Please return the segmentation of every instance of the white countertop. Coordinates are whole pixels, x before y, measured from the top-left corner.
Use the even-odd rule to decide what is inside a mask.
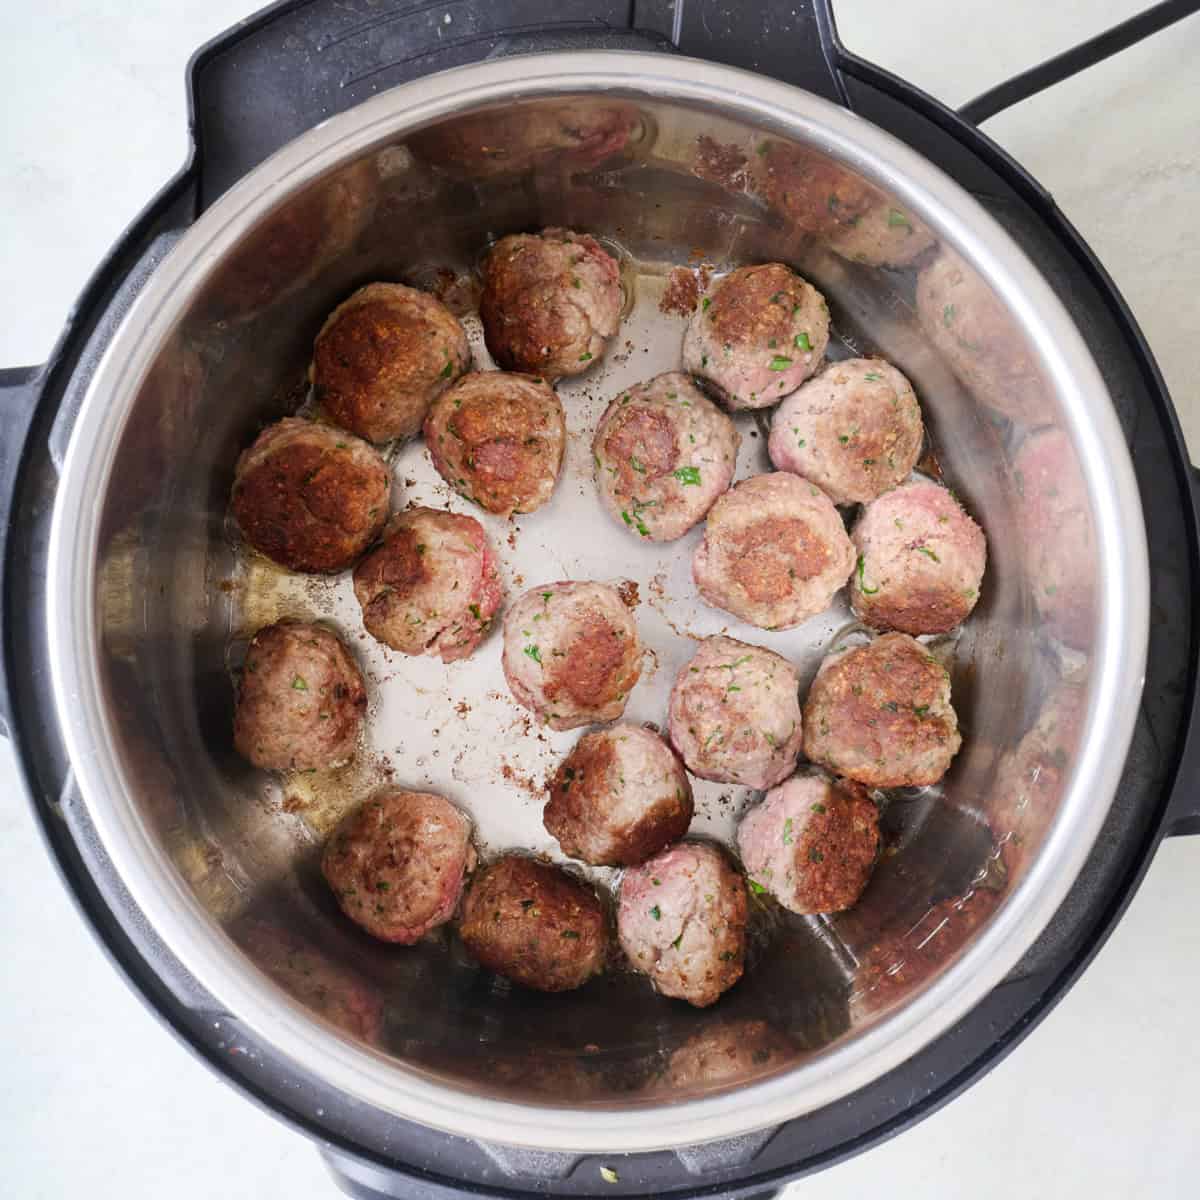
[[[337,1194],[310,1146],[217,1080],[168,1035],[119,979],[79,919],[42,849],[21,794],[7,743],[0,742],[0,1158],[5,1167],[0,1193],[22,1200],[92,1194],[138,1198],[332,1197]],[[1200,980],[1200,838],[1165,843],[1121,926],[1077,987],[1009,1058],[945,1110],[897,1138],[792,1189],[807,1200],[893,1195],[947,1199],[1195,1197],[1200,1169],[1200,1047],[1194,1015]],[[252,0],[180,0],[148,7],[115,0],[42,0],[8,23],[0,48],[0,196],[5,216],[0,225],[0,365],[42,361],[88,273],[138,210],[181,161],[185,144],[183,67],[192,49],[244,16]],[[991,121],[987,129],[1044,183],[1094,246],[1136,312],[1171,387],[1192,447],[1200,459],[1200,407],[1195,368],[1200,299],[1200,16]],[[1148,5],[1149,0],[1098,0],[1055,5],[1042,0],[959,3],[953,31],[938,23],[946,0],[834,0],[846,45],[953,104]]]

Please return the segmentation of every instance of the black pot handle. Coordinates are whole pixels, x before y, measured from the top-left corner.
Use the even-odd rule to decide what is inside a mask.
[[[5,580],[8,547],[14,518],[14,501],[18,473],[25,445],[45,377],[45,367],[0,369],[0,631],[9,628],[4,619],[7,591]],[[4,662],[6,656],[0,652],[0,736],[7,736],[11,712]]]

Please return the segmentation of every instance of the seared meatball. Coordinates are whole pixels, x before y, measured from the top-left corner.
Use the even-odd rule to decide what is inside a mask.
[[[285,620],[259,630],[250,642],[243,665],[234,718],[234,744],[239,753],[257,767],[279,770],[307,770],[333,767],[353,758],[361,731],[367,698],[362,674],[350,653],[336,634],[317,624]]]
[[[924,435],[920,408],[910,383],[898,369],[879,359],[853,359],[834,363],[785,401],[774,414],[769,442],[770,461],[779,469],[795,472],[821,487],[837,505],[869,501],[908,477],[920,456]]]
[[[624,712],[628,696],[640,676],[643,652],[633,617],[614,588],[598,582],[561,581],[529,589],[508,612],[504,624],[503,669],[514,699],[553,729],[565,730],[592,723],[615,720]]]
[[[739,1020],[708,1025],[692,1035],[671,1054],[663,1083],[676,1094],[710,1089],[722,1083],[744,1082],[754,1077],[779,1069],[794,1059],[798,1049],[788,1037],[763,1021]]]
[[[530,376],[501,372],[480,372],[467,375],[434,402],[425,421],[424,434],[435,468],[460,495],[505,518],[516,512],[532,512],[545,503],[552,494],[562,461],[565,439],[565,421],[561,403],[550,385]]]
[[[742,976],[744,965],[748,903],[745,881],[721,849],[706,843],[681,843],[624,873],[619,891],[618,928],[619,943],[633,966],[650,978],[658,992],[703,1008],[712,1004]]]
[[[457,319],[441,301],[423,292],[395,283],[373,283],[359,289],[330,314],[316,337],[310,374],[317,399],[336,423],[375,443],[413,435],[419,430],[432,401],[471,366],[471,355],[466,333]]]
[[[1077,453],[1066,434],[1053,428],[1031,435],[1019,448],[1013,463],[1013,477],[1017,492],[1016,512],[1023,540],[1027,576],[1031,581],[1039,613],[1050,631],[1068,645],[1087,650],[1095,633],[1096,550],[1086,486],[1078,467]]]
[[[712,284],[689,321],[683,344],[684,368],[708,382],[730,409],[756,409],[770,406],[794,390],[818,369],[828,343],[829,325],[828,309],[822,294],[783,264],[772,263],[738,269]]]
[[[397,514],[388,527],[381,543],[358,565],[353,576],[354,591],[362,610],[364,626],[375,638],[394,649],[410,655],[432,654],[448,663],[469,656],[484,637],[503,597],[493,551],[479,522],[471,517],[423,507],[412,507]]]
[[[945,248],[918,276],[916,298],[918,318],[926,335],[961,381],[984,403],[1011,418],[1034,426],[1054,419],[1032,353],[1018,332],[1016,322],[982,278],[951,251]]]
[[[785,658],[771,651],[722,636],[705,638],[694,657],[678,674],[671,693],[669,707],[669,737],[691,772],[699,778],[763,789],[773,786],[793,772],[803,742],[798,672]]]
[[[877,857],[879,842],[878,810],[861,785],[847,780],[831,780],[821,775],[797,775],[775,788],[742,818],[737,835],[740,854],[749,878],[772,894],[786,909],[801,914],[840,912],[853,906],[863,892]]]
[[[831,500],[813,484],[783,471],[745,479],[719,498],[708,515],[704,538],[693,555],[693,575],[702,597],[709,603],[763,629],[789,629],[827,608],[854,568],[855,552]]]
[[[553,227],[537,235],[511,235],[496,242],[482,265],[483,287],[480,310],[487,347],[500,367],[553,378],[580,374],[604,353],[608,339],[616,334],[623,300],[617,262],[592,237]]]
[[[370,445],[343,431],[297,418],[287,418],[267,427],[240,457],[236,465],[231,510],[245,540],[259,552],[292,571],[336,574],[352,565],[378,535],[388,517],[391,477],[386,463]]]
[[[508,854],[477,873],[466,892],[459,931],[466,946],[483,966],[528,988],[550,992],[563,991],[579,987],[604,968],[610,938],[603,905],[593,890],[556,866],[518,854]]]
[[[851,534],[858,553],[857,569],[851,585],[851,604],[859,619],[874,629],[895,630],[915,635],[947,632],[970,615],[978,598],[986,561],[986,542],[981,528],[967,515],[949,489],[929,481],[917,481],[895,488],[867,505]]]
[[[584,735],[557,770],[549,785],[550,796],[543,813],[544,826],[569,856],[597,865],[623,866],[637,864],[685,835],[693,814],[692,790],[684,768],[669,745],[656,733],[640,725],[620,724]]]
[[[596,482],[605,508],[634,534],[655,541],[676,539],[701,520],[732,481],[740,438],[730,419],[700,392],[686,374],[670,371],[621,394],[610,403],[598,426],[593,441]]]
[[[956,716],[950,702],[950,681],[947,671],[917,641],[902,633],[889,633],[863,646],[828,656],[821,665],[804,705],[804,753],[814,762],[873,788],[930,785],[941,779],[961,745]]]
[[[385,788],[342,819],[327,844],[322,859],[322,871],[344,913],[373,936],[384,941],[409,945],[452,917],[462,891],[464,875],[474,867],[475,853],[470,841],[471,821],[456,807],[440,795]]]

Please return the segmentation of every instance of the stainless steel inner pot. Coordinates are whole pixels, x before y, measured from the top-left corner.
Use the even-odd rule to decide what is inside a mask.
[[[843,1098],[934,1040],[1011,970],[1055,911],[1090,849],[1113,794],[1138,704],[1147,628],[1147,569],[1140,504],[1109,396],[1068,314],[1032,265],[978,203],[926,161],[864,120],[790,87],[717,65],[657,55],[569,53],[496,61],[444,73],[381,95],[292,142],[217,201],[178,241],[125,318],[88,391],[62,470],[49,559],[53,682],[78,784],[107,852],[140,909],[187,970],[261,1038],[360,1102],[446,1131],[513,1145],[586,1151],[655,1149],[748,1133]],[[389,653],[364,635],[348,581],[295,578],[238,551],[225,515],[234,460],[264,422],[304,405],[307,355],[324,315],[357,285],[396,278],[466,298],[479,253],[499,234],[557,224],[596,233],[620,256],[630,305],[618,341],[595,371],[561,387],[571,437],[563,476],[551,505],[511,524],[483,517],[503,564],[508,594],[560,577],[635,581],[649,662],[626,715],[662,724],[671,680],[699,637],[722,630],[787,654],[809,675],[837,639],[857,636],[843,606],[785,634],[752,630],[702,605],[689,579],[694,534],[667,546],[640,545],[605,517],[591,489],[590,429],[616,389],[679,364],[683,317],[664,309],[671,269],[786,260],[829,297],[835,333],[830,354],[881,353],[909,374],[923,403],[935,463],[986,530],[991,553],[981,603],[961,634],[932,647],[950,663],[965,745],[943,787],[887,797],[888,849],[860,906],[836,918],[785,918],[763,906],[750,970],[734,991],[703,1013],[655,996],[642,979],[615,971],[574,994],[534,996],[478,971],[450,935],[409,950],[372,943],[339,917],[315,867],[322,838],[339,815],[385,779],[444,792],[472,812],[485,854],[513,845],[556,853],[541,825],[540,781],[577,735],[539,733],[506,695],[495,635],[469,661],[448,666]],[[350,769],[278,779],[254,772],[231,750],[233,681],[248,635],[282,614],[317,616],[344,630],[367,670],[371,695],[370,743]],[[416,443],[393,448],[397,498],[463,510]],[[695,833],[727,839],[748,792],[700,783]],[[743,415],[739,478],[768,468],[762,427]],[[474,318],[468,318],[478,362],[489,364]]]

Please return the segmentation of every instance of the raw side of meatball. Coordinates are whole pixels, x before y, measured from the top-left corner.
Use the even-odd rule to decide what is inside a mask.
[[[669,698],[669,738],[691,772],[699,778],[762,789],[771,787],[792,773],[803,743],[798,672],[785,658],[771,651],[722,636],[705,638],[693,659],[679,672]]]
[[[672,371],[629,389],[611,401],[597,427],[593,442],[596,482],[604,507],[633,534],[654,541],[668,541],[680,537],[704,517],[716,499],[728,489],[733,477],[740,438],[730,419],[699,391],[686,374]]]
[[[353,577],[354,592],[362,609],[364,626],[375,638],[394,649],[410,655],[432,654],[448,663],[469,656],[484,637],[502,601],[502,589],[493,552],[481,524],[472,517],[424,507],[412,507],[395,515],[379,545],[357,565]]]
[[[799,914],[832,913],[853,907],[865,888],[877,858],[879,846],[879,811],[860,784],[814,775],[796,775],[770,791],[761,803],[743,816],[737,834],[739,852],[750,880],[772,894],[786,909]]]
[[[821,665],[803,708],[804,752],[810,760],[869,787],[929,786],[942,778],[961,744],[956,715],[950,703],[950,676],[919,642],[902,633],[889,633],[863,646],[828,656]]]
[[[866,625],[879,630],[894,630],[914,635],[944,633],[964,621],[976,605],[986,564],[986,537],[948,489],[930,481],[915,481],[889,491],[867,505],[850,535],[859,555],[850,593],[853,611]]]
[[[618,934],[620,945],[632,965],[648,977],[662,995],[685,1000],[696,1007],[708,1007],[739,980],[744,968],[748,903],[745,881],[722,850],[707,843],[682,843],[625,872],[619,889]]]
[[[688,323],[683,346],[684,368],[708,382],[730,409],[756,409],[771,406],[798,387],[819,368],[828,342],[829,320],[827,303],[819,292],[789,268],[777,262],[738,269],[711,284]]]
[[[551,497],[561,465],[565,442],[565,420],[561,403],[550,385],[530,376],[496,371],[469,374],[435,400],[425,420],[424,435],[435,468],[459,494],[502,517],[535,511]]]
[[[237,461],[230,510],[245,540],[256,550],[291,571],[335,574],[351,566],[377,537],[388,518],[391,481],[387,464],[370,445],[344,431],[296,418],[286,418],[266,428]]]
[[[1026,571],[1040,616],[1048,629],[1065,643],[1078,649],[1089,649],[1095,634],[1097,552],[1085,481],[1079,471],[1077,455],[1066,433],[1050,428],[1032,435],[1023,442],[1013,461],[1013,478],[1017,494],[1015,507],[1024,545]]]
[[[745,479],[719,498],[708,515],[704,537],[693,557],[693,577],[705,601],[763,629],[792,628],[828,607],[837,591],[846,583],[856,563],[854,549],[832,502],[817,486],[790,473],[778,472]]]
[[[464,897],[459,933],[468,949],[483,966],[528,988],[550,992],[569,990],[579,987],[604,968],[610,942],[605,910],[595,891],[554,865],[518,854],[508,854],[476,873]]]
[[[504,622],[503,669],[514,699],[552,729],[565,730],[587,724],[616,720],[623,714],[629,693],[640,678],[643,651],[634,620],[615,588],[598,582],[560,581],[529,589],[509,611]]]
[[[552,776],[542,822],[568,856],[597,865],[626,866],[640,863],[685,835],[693,814],[692,790],[685,769],[671,748],[656,732],[639,725],[620,724],[584,735]]]
[[[779,469],[793,472],[820,486],[837,505],[869,501],[906,479],[919,459],[925,435],[919,404],[909,381],[898,369],[879,359],[852,359],[833,363],[782,403],[774,415],[768,447],[772,463]]]
[[[388,942],[410,945],[452,917],[462,891],[464,877],[475,865],[475,853],[470,841],[471,822],[460,810],[440,795],[388,788],[378,792],[342,820],[332,834],[322,857],[322,872],[345,914],[372,936]]]
[[[234,745],[241,755],[259,768],[279,770],[305,770],[331,768],[353,758],[362,727],[367,700],[363,677],[353,657],[336,634],[320,625],[295,621],[282,621],[259,630],[250,642],[243,665],[234,718]]]
[[[504,237],[493,246],[482,266],[483,288],[480,310],[487,347],[500,367],[553,379],[582,373],[603,355],[608,341],[617,332],[623,300],[617,261],[590,236],[550,227],[539,235],[523,234]]]
[[[471,354],[465,330],[450,310],[434,296],[400,284],[375,282],[359,289],[330,314],[316,337],[310,374],[317,399],[335,422],[372,442],[382,442],[413,435],[419,430],[432,401],[471,366]]]

